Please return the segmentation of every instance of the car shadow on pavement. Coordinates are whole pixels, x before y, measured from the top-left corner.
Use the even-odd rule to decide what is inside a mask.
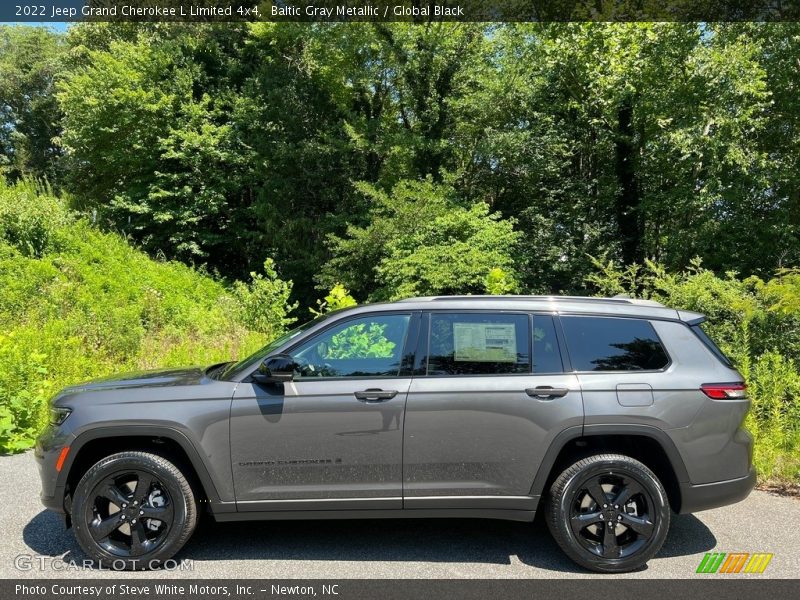
[[[194,535],[177,558],[204,561],[272,560],[422,562],[510,564],[514,555],[524,564],[551,571],[579,573],[585,572],[562,553],[550,536],[543,519],[537,518],[533,524],[491,520],[443,519],[420,520],[410,519],[377,520],[283,521],[262,521],[243,523],[216,523],[210,518],[204,518]],[[82,561],[86,558],[70,531],[65,530],[59,516],[43,510],[24,527],[24,542],[38,555],[63,556],[65,560]],[[691,515],[673,515],[670,533],[658,557],[672,557],[706,552],[716,546],[716,538],[700,520]]]
[[[63,517],[49,510],[43,510],[27,523],[23,530],[23,539],[26,545],[36,554],[44,556],[64,556],[64,560],[71,560],[82,561],[85,557],[76,540],[71,530],[65,529]]]

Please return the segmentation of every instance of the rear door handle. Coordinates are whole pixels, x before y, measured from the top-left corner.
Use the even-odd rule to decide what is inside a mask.
[[[395,390],[368,389],[366,390],[353,392],[355,396],[359,401],[370,402],[380,402],[394,398],[399,393]]]
[[[562,387],[542,386],[538,386],[534,388],[527,388],[525,391],[529,396],[542,399],[562,397],[566,395],[569,391],[569,388]]]

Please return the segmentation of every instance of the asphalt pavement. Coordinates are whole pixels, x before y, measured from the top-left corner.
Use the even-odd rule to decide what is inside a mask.
[[[0,547],[0,578],[101,578],[105,577],[190,578],[569,578],[608,577],[587,572],[565,557],[552,540],[540,517],[532,524],[487,520],[397,520],[218,523],[206,518],[178,556],[178,569],[144,573],[123,573],[81,568],[85,557],[70,531],[64,529],[60,516],[44,510],[39,501],[40,482],[32,452],[11,456],[0,456],[0,529],[4,541]],[[675,515],[665,545],[647,567],[626,577],[645,578],[748,577],[797,578],[800,571],[800,499],[756,491],[739,504],[690,515]],[[763,575],[696,575],[695,570],[706,552],[766,552],[774,555]]]

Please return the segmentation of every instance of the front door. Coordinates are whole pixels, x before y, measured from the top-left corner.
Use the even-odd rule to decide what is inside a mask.
[[[236,498],[239,510],[276,510],[398,508],[402,507],[402,437],[405,403],[411,378],[401,372],[412,314],[386,313],[351,318],[336,323],[289,351],[299,365],[294,380],[284,384],[240,383],[233,398],[230,426],[231,452]]]
[[[566,427],[583,424],[583,409],[578,379],[573,373],[564,373],[555,322],[551,315],[532,315],[523,313],[474,311],[461,313],[432,312],[424,317],[422,329],[427,330],[428,348],[418,350],[423,357],[410,389],[405,414],[404,481],[405,508],[484,508],[534,510],[536,505],[530,494],[537,468],[554,437]]]

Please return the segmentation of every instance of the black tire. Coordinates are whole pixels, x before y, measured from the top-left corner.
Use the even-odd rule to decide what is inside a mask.
[[[118,570],[141,570],[158,568],[180,550],[193,533],[196,525],[198,512],[192,488],[183,473],[166,458],[146,452],[128,451],[111,455],[100,460],[85,473],[76,487],[72,505],[72,521],[76,537],[81,547],[100,567]]]
[[[630,572],[641,567],[661,549],[669,528],[670,509],[666,492],[655,474],[642,463],[627,456],[616,454],[602,454],[588,457],[577,462],[561,473],[551,486],[545,507],[546,521],[555,540],[564,552],[578,564],[592,571],[606,573]]]

